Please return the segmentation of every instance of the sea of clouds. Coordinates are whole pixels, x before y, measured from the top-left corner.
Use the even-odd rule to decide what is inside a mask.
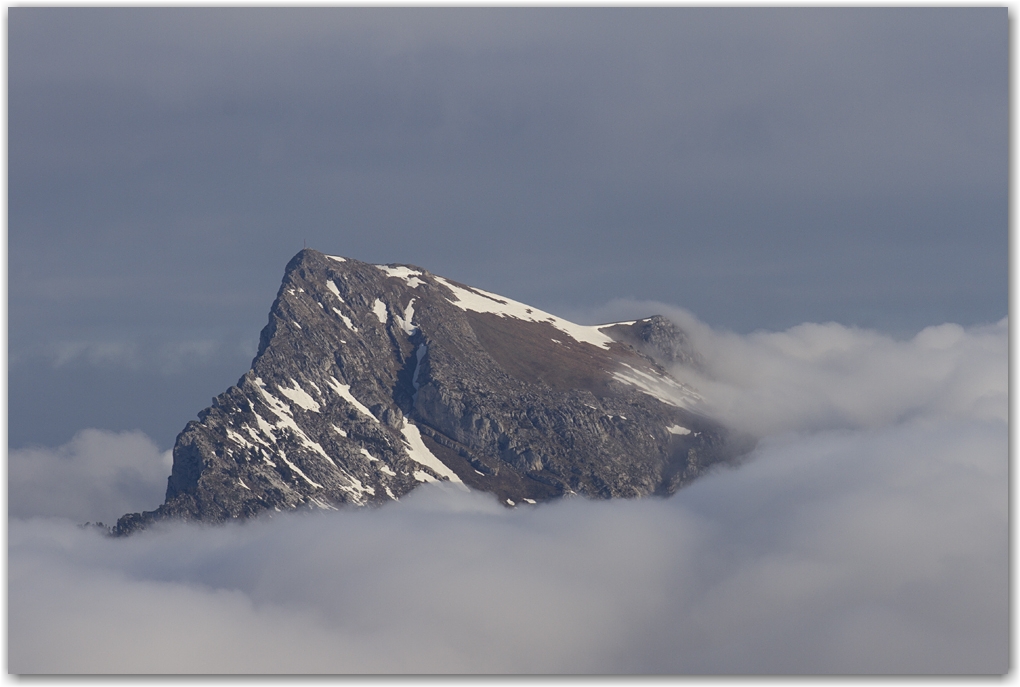
[[[290,514],[219,527],[173,524],[118,540],[77,524],[157,506],[162,499],[170,458],[142,434],[86,430],[65,446],[11,451],[9,465],[8,589],[8,671],[15,673],[219,673],[642,673],[745,674],[1004,673],[1008,668],[1008,321],[968,329],[945,323],[905,340],[836,324],[804,324],[785,331],[740,335],[714,330],[684,311],[660,307],[684,327],[703,359],[702,369],[677,371],[705,397],[708,411],[761,440],[739,467],[720,468],[667,499],[596,501],[574,498],[535,507],[503,508],[489,495],[426,484],[398,503],[372,509]]]

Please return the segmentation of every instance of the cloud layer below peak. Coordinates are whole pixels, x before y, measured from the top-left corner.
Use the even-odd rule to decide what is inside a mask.
[[[107,539],[61,518],[17,517],[44,514],[46,498],[41,491],[33,513],[13,510],[9,528],[9,668],[12,672],[553,673],[1001,673],[1008,669],[1008,521],[1007,322],[967,330],[950,324],[927,329],[907,341],[830,324],[740,336],[715,331],[675,311],[706,360],[694,383],[719,412],[763,440],[740,467],[719,469],[669,499],[599,502],[576,499],[510,511],[483,494],[454,492],[432,484],[385,508],[324,514],[292,514],[224,527],[174,525],[121,540]],[[56,449],[67,460],[95,460],[87,450]],[[12,454],[11,485],[29,456]],[[124,447],[139,438],[129,434],[101,436]],[[49,515],[95,519],[90,513],[55,509]],[[74,479],[87,484],[91,470],[78,469]],[[159,452],[138,444],[153,462]]]

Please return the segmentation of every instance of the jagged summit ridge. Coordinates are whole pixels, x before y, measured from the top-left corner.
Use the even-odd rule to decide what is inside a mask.
[[[571,493],[603,498],[671,493],[701,472],[706,465],[734,453],[723,427],[697,412],[698,394],[668,375],[662,365],[696,361],[683,333],[664,317],[584,327],[521,303],[452,281],[411,265],[375,265],[305,249],[289,262],[250,370],[185,427],[177,439],[165,503],[155,511],[123,516],[115,529],[122,534],[164,517],[217,521],[300,507],[329,508],[394,501],[425,481],[443,480],[490,492],[507,505],[543,501]]]

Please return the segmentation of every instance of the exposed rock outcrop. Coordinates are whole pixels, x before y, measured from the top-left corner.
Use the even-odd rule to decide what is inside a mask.
[[[572,493],[601,498],[670,494],[709,466],[747,449],[718,423],[696,412],[698,394],[669,376],[663,366],[698,364],[682,330],[662,317],[600,326],[579,326],[531,307],[442,278],[414,266],[379,266],[304,250],[290,261],[250,370],[186,426],[177,439],[165,503],[154,511],[125,515],[113,531],[122,535],[163,517],[214,522],[251,516],[267,510],[373,504],[397,499],[425,481],[447,480],[492,493],[505,505],[544,501]]]

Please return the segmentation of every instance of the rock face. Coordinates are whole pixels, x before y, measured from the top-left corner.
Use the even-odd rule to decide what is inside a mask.
[[[663,365],[698,364],[682,331],[663,317],[599,326],[580,326],[519,303],[448,280],[413,266],[378,266],[304,250],[290,261],[250,371],[187,425],[177,438],[165,501],[156,511],[123,515],[113,532],[123,535],[164,517],[215,522],[255,515],[263,511],[376,504],[397,499],[425,481],[446,480],[492,493],[506,505],[547,501],[571,493],[601,498],[670,494],[714,463],[747,450],[716,422],[695,412],[698,395],[666,374]]]

